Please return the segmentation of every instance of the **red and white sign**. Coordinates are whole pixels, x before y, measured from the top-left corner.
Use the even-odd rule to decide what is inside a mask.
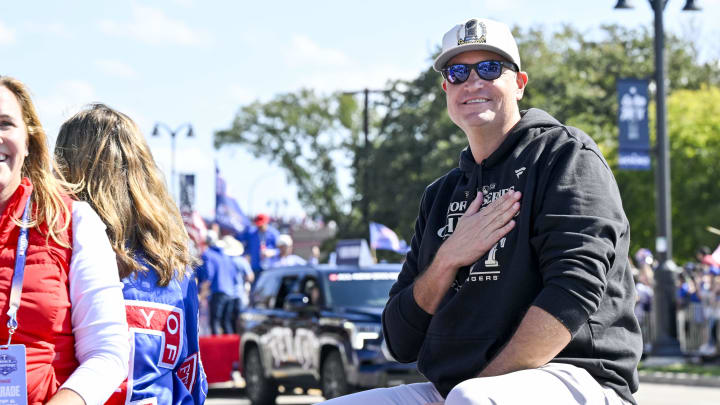
[[[158,362],[158,366],[170,369],[173,369],[177,363],[179,358],[179,351],[182,347],[184,315],[182,309],[171,305],[162,304],[142,301],[126,300],[126,308],[127,320],[130,332],[139,333],[143,333],[160,336],[162,344],[162,348]]]

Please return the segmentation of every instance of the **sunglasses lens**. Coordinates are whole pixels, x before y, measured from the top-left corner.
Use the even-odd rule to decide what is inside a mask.
[[[446,79],[452,84],[461,83],[467,80],[470,74],[470,69],[464,65],[459,64],[457,65],[452,65],[447,68],[445,72]]]
[[[474,67],[479,77],[484,80],[488,81],[492,81],[500,77],[502,73],[503,65],[500,61],[483,61],[474,65],[470,64],[457,64],[449,66],[442,71],[443,75],[448,82],[452,84],[459,84],[465,82],[469,78],[472,68]]]
[[[502,71],[502,66],[500,62],[494,61],[485,61],[477,64],[477,72],[480,77],[485,80],[491,81],[497,79],[501,75]]]

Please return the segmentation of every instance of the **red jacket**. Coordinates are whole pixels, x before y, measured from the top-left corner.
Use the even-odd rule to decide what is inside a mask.
[[[43,225],[40,233],[36,227],[28,231],[29,243],[20,305],[17,317],[18,327],[10,343],[26,345],[27,369],[28,403],[33,405],[46,403],[78,365],[74,351],[74,337],[72,333],[68,276],[73,249],[60,246],[52,238],[46,239],[47,226]],[[6,344],[8,336],[7,328],[9,301],[18,237],[20,229],[11,218],[20,219],[33,187],[28,178],[24,178],[0,217],[0,344]],[[72,244],[72,235],[69,231],[59,236]],[[71,200],[64,197],[65,204],[72,210]]]

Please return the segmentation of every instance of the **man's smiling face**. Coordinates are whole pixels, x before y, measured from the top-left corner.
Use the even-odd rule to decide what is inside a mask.
[[[481,80],[474,69],[467,80],[459,84],[451,84],[446,81],[442,82],[446,94],[448,113],[453,122],[468,134],[478,130],[483,131],[490,130],[505,131],[514,124],[517,111],[517,101],[522,98],[524,87],[527,81],[527,77],[524,72],[516,73],[504,67],[501,76],[492,81]],[[476,63],[488,60],[504,60],[501,56],[489,51],[470,51],[458,55],[451,59],[447,65],[462,63]],[[513,121],[511,125],[506,124]]]

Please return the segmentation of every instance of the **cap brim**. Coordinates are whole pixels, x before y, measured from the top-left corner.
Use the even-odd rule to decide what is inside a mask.
[[[512,58],[509,54],[494,46],[477,43],[472,43],[468,44],[460,45],[442,53],[437,57],[433,65],[434,71],[440,72],[452,58],[462,53],[472,51],[487,51],[495,53],[518,66],[518,70],[520,67],[519,63]]]
[[[224,249],[224,252],[229,256],[241,256],[244,252],[245,251],[235,248],[227,248],[229,249]]]

